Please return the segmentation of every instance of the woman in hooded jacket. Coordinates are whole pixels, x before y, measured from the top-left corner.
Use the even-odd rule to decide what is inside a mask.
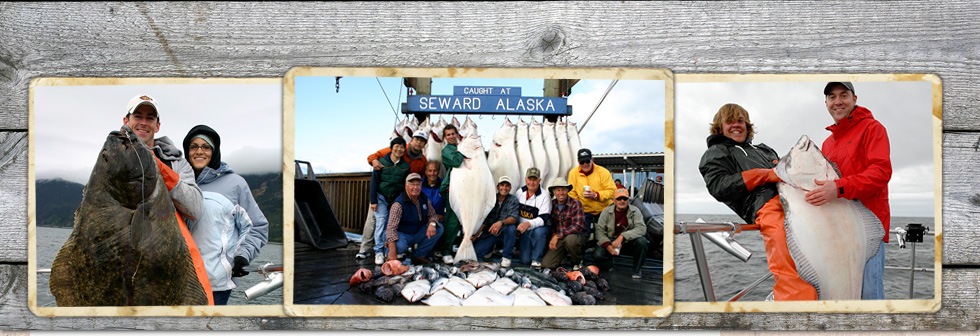
[[[233,278],[249,274],[243,268],[258,256],[261,248],[268,242],[268,221],[257,205],[246,181],[232,170],[220,157],[220,137],[215,130],[205,125],[199,125],[192,128],[183,140],[184,156],[194,169],[196,181],[203,191],[204,205],[204,214],[197,222],[192,231],[192,235],[201,252],[212,288],[215,305],[226,305],[232,290],[237,287]]]

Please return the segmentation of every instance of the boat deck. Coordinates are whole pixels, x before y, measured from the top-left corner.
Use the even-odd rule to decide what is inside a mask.
[[[331,250],[320,250],[296,241],[294,259],[294,304],[387,305],[422,305],[422,303],[410,303],[398,294],[392,303],[386,303],[349,286],[350,276],[362,266],[376,272],[380,271],[375,266],[372,258],[361,260],[354,259],[360,245],[352,242],[345,247]],[[614,269],[601,275],[609,282],[610,288],[605,294],[605,299],[596,303],[600,305],[651,305],[658,306],[663,304],[663,280],[662,261],[648,258],[643,269],[643,278],[633,280],[630,273],[632,257],[617,257],[614,261]],[[589,264],[592,256],[587,256],[585,264]]]

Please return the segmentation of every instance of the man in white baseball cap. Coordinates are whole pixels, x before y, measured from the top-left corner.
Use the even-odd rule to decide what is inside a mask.
[[[123,119],[123,126],[127,127],[148,147],[152,150],[157,159],[158,167],[164,179],[178,213],[186,220],[195,221],[199,218],[203,211],[203,198],[201,189],[197,186],[192,166],[187,162],[179,148],[167,137],[153,138],[160,128],[159,103],[145,93],[132,97],[127,106],[126,114]]]
[[[471,238],[474,242],[474,248],[480,261],[484,261],[484,256],[490,253],[496,244],[502,243],[503,247],[502,258],[500,263],[501,267],[510,267],[514,252],[517,236],[516,224],[518,223],[519,214],[518,210],[519,204],[517,197],[511,194],[512,185],[508,176],[501,176],[498,180],[495,204],[481,226]]]

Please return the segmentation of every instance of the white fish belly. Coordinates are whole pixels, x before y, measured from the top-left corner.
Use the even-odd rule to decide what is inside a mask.
[[[451,205],[459,220],[463,235],[463,239],[454,260],[476,260],[477,257],[470,238],[474,232],[479,226],[493,207],[494,203],[495,187],[486,159],[479,155],[475,158],[467,158],[460,167],[452,169],[450,180],[449,199]]]
[[[534,164],[539,170],[542,177],[547,177],[549,174],[551,169],[560,169],[558,168],[551,168],[549,164],[542,134],[541,123],[533,122],[529,128],[529,142]],[[541,179],[542,184],[546,190],[551,181],[551,180]]]
[[[558,176],[566,178],[568,177],[568,173],[571,168],[577,165],[576,157],[577,153],[571,153],[566,130],[564,123],[558,123],[556,126],[556,141],[559,151],[559,174]]]
[[[560,164],[560,156],[555,134],[555,127],[554,123],[548,122],[545,123],[542,131],[543,135],[543,140],[547,159],[550,169],[544,181],[547,183],[546,188],[550,186],[551,181],[556,177],[567,175],[567,171],[561,171],[562,168]]]
[[[526,123],[521,120],[518,124],[516,135],[516,143],[515,147],[519,166],[520,177],[518,181],[514,181],[517,185],[513,186],[513,189],[519,189],[519,187],[524,185],[526,176],[525,176],[527,169],[534,166],[535,164],[532,152],[531,152],[528,128]]]
[[[881,235],[874,237],[868,231],[875,225],[881,229],[881,223],[870,222],[859,211],[857,202],[844,199],[840,199],[818,207],[807,203],[804,198],[805,191],[779,182],[779,193],[786,217],[785,224],[788,245],[800,276],[817,288],[820,300],[859,300],[861,295],[864,266],[868,258],[869,245],[881,239]]]

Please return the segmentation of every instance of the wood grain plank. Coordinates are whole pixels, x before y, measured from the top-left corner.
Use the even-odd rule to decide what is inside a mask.
[[[980,220],[980,177],[977,173],[980,169],[980,150],[977,145],[980,140],[980,132],[949,132],[943,134],[943,232],[944,236],[943,257],[944,263],[964,265],[980,265],[980,256],[977,252],[977,242],[976,237],[980,236],[980,228],[977,224]]]
[[[26,106],[27,84],[31,78],[48,76],[151,77],[260,77],[281,76],[292,66],[505,67],[541,67],[612,66],[669,68],[678,73],[937,73],[943,80],[946,94],[944,127],[949,130],[971,129],[980,123],[980,116],[970,112],[980,107],[980,88],[973,80],[980,70],[980,26],[975,21],[980,9],[973,1],[935,3],[926,1],[889,4],[852,2],[770,3],[581,3],[561,5],[546,3],[483,3],[473,4],[427,3],[137,3],[5,4],[0,14],[0,90],[11,93],[0,96],[0,129],[26,129]]]
[[[0,132],[0,219],[0,262],[25,262],[27,255],[27,220],[28,141],[26,132]]]
[[[959,268],[943,270],[943,301],[941,310],[937,313],[917,314],[837,314],[815,313],[787,314],[675,313],[665,318],[633,318],[621,319],[581,317],[573,318],[520,318],[506,317],[484,318],[332,318],[315,317],[301,318],[243,318],[221,317],[141,318],[37,318],[20,302],[27,302],[26,266],[0,265],[0,330],[31,329],[55,330],[150,329],[189,330],[295,330],[426,330],[431,329],[454,330],[524,329],[528,328],[549,329],[626,330],[671,329],[735,330],[740,329],[774,330],[977,330],[980,326],[980,310],[975,309],[980,303],[980,270]]]
[[[980,209],[968,199],[975,192],[978,153],[973,148],[980,134],[953,132],[980,130],[980,56],[980,8],[975,1],[937,2],[900,2],[592,3],[182,3],[0,3],[0,132],[0,148],[27,136],[29,80],[40,77],[279,77],[294,66],[409,67],[620,67],[668,68],[678,73],[935,73],[943,79],[944,174],[943,179],[944,264],[980,265],[980,253],[974,246]],[[943,309],[934,314],[676,314],[663,319],[395,318],[37,318],[26,307],[26,218],[27,148],[10,151],[12,159],[0,167],[0,321],[0,329],[177,329],[181,330],[324,329],[506,329],[541,328],[564,329],[813,329],[978,330],[980,270],[969,268],[943,269]]]

